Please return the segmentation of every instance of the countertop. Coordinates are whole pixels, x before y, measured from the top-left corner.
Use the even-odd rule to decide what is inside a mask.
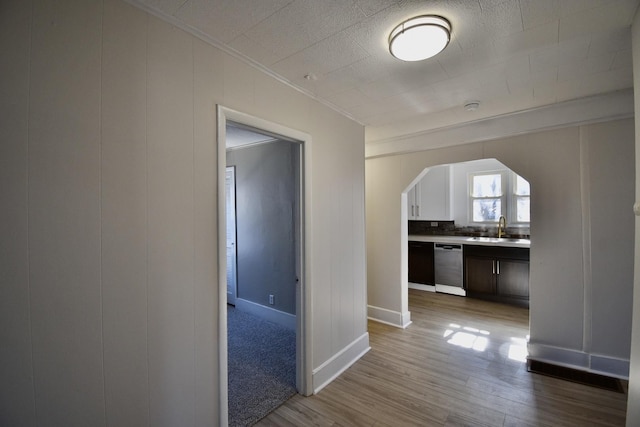
[[[434,235],[408,235],[408,241],[415,241],[441,243],[448,243],[472,245],[493,246],[511,247],[520,248],[530,248],[530,239],[518,239],[506,238],[484,237],[456,236]]]

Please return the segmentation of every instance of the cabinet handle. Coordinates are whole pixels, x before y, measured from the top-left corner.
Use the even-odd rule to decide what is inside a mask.
[[[496,261],[494,260],[492,260],[492,274],[495,274],[496,272],[496,263],[495,265]]]
[[[416,208],[416,216],[418,217],[420,216],[419,209],[419,205],[417,205]]]
[[[497,273],[499,276],[500,272],[500,266],[499,261],[500,260],[496,261],[497,267]]]
[[[411,208],[411,215],[412,217],[415,216],[415,205],[412,205]]]

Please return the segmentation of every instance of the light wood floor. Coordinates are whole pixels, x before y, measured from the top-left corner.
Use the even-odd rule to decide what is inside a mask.
[[[310,397],[295,396],[256,425],[261,426],[565,426],[624,426],[627,395],[573,383],[527,372],[522,357],[522,343],[528,333],[528,309],[442,294],[410,290],[409,301],[413,324],[404,330],[369,321],[371,351],[318,394]]]

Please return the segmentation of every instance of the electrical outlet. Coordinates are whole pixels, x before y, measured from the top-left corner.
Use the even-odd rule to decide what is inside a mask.
[[[270,294],[269,297],[269,303],[270,305],[274,305],[275,304],[275,300],[274,295]]]

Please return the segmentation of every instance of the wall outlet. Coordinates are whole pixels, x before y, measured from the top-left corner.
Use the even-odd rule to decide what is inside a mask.
[[[270,294],[269,297],[269,303],[270,305],[274,305],[275,304],[275,300],[274,295]]]

